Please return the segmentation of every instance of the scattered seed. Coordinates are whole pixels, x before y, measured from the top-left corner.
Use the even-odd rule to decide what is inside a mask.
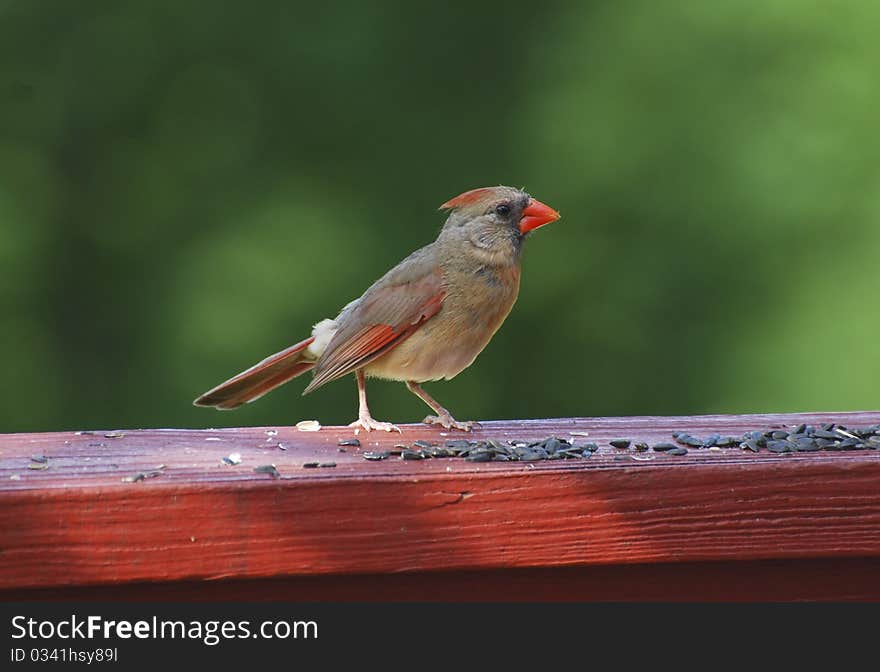
[[[632,442],[628,439],[614,439],[609,441],[609,444],[614,447],[620,449],[625,449],[629,447]]]
[[[406,449],[401,452],[401,459],[408,460],[420,460],[425,459],[426,455],[419,451],[408,449]]]
[[[265,473],[271,475],[273,479],[280,477],[280,473],[274,464],[268,464],[266,465],[262,465],[255,467],[253,471],[256,473]]]
[[[315,432],[321,430],[321,424],[316,420],[303,420],[295,424],[297,430],[307,432]]]
[[[422,440],[417,440],[413,442],[413,445],[420,448],[430,448],[434,445],[436,445],[428,441]]]
[[[779,453],[784,453],[791,452],[793,448],[791,443],[785,440],[772,440],[767,442],[767,447],[770,452]]]
[[[106,438],[122,438],[126,435],[124,434],[125,433],[113,431],[115,432],[109,432],[102,434]]]
[[[30,458],[31,461],[39,463],[48,463],[48,458],[44,455],[41,454],[37,455],[32,455]]]
[[[678,448],[675,444],[669,443],[658,443],[653,446],[653,450],[659,452],[666,452],[674,450]]]
[[[363,453],[364,459],[372,461],[377,461],[386,459],[392,454],[388,451],[368,451]]]
[[[31,470],[45,470],[49,468],[48,463],[36,463],[32,462],[27,465],[27,468]]]
[[[360,447],[361,443],[360,443],[359,439],[355,438],[353,439],[343,439],[339,441],[336,445],[341,446]]]
[[[682,456],[688,454],[688,449],[684,447],[674,447],[666,453],[669,455]]]
[[[303,468],[316,468],[319,466],[319,462],[308,462],[303,464]]]
[[[552,438],[545,441],[544,446],[548,453],[552,455],[558,451],[561,446],[560,440]]]

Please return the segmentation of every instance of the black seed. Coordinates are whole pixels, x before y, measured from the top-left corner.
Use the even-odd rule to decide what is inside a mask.
[[[387,459],[391,453],[388,451],[368,451],[363,453],[363,457],[368,460],[375,461]]]
[[[739,439],[729,436],[718,439],[715,444],[716,446],[721,447],[732,447],[737,445],[740,443]]]
[[[666,453],[672,455],[678,456],[682,456],[688,454],[688,449],[684,447],[675,447]]]
[[[339,441],[337,445],[340,446],[344,446],[359,447],[361,444],[358,438],[354,438],[352,439],[344,439]]]
[[[776,453],[782,453],[791,452],[793,447],[788,441],[782,440],[773,440],[767,442],[767,447],[769,451]]]
[[[435,445],[428,441],[421,440],[417,440],[413,442],[413,445],[420,448],[430,448]]]
[[[802,439],[795,442],[795,450],[799,452],[813,452],[821,450],[821,446],[817,442],[816,440],[807,438],[808,439]]]
[[[253,471],[256,473],[265,473],[270,475],[274,478],[279,478],[280,474],[275,466],[275,465],[268,464],[270,465],[262,465],[255,467]]]
[[[476,441],[472,441],[461,439],[456,440],[446,441],[446,448],[459,449],[467,449],[471,447],[477,443]]]
[[[857,438],[848,438],[840,443],[840,449],[845,450],[858,450],[867,447],[861,439]]]
[[[566,459],[573,458],[578,458],[582,457],[583,450],[579,447],[572,447],[559,452],[562,457]]]
[[[303,468],[316,468],[319,466],[319,462],[308,462],[303,464]]]
[[[487,462],[492,460],[494,455],[492,451],[483,449],[484,450],[475,450],[471,451],[469,455],[465,458],[467,461],[478,462]]]
[[[32,455],[30,458],[31,461],[38,463],[48,463],[48,458],[44,455],[41,454],[37,455]]]
[[[321,468],[334,468],[337,466],[335,462],[323,462],[318,465]]]
[[[675,444],[669,443],[658,443],[653,446],[653,450],[659,452],[665,452],[674,450],[678,448]]]
[[[595,452],[599,449],[598,444],[597,444],[593,442],[588,442],[583,445],[584,450],[588,450],[591,452]]]
[[[545,441],[544,447],[548,453],[552,455],[556,453],[560,449],[561,445],[560,441],[555,438],[550,438]]]
[[[689,435],[681,438],[678,442],[687,446],[698,448],[703,446],[704,444],[703,440],[693,436]]]
[[[505,454],[496,454],[493,459],[493,461],[508,461],[511,459]]]
[[[648,450],[649,449],[649,445],[643,442],[639,442],[634,444],[634,449],[638,452],[644,452]]]
[[[609,441],[609,444],[614,447],[620,449],[625,449],[629,447],[631,442],[629,439],[614,439]]]
[[[840,438],[838,434],[834,432],[825,429],[816,430],[813,434],[813,437],[818,438],[833,440]]]
[[[806,432],[806,428],[807,428],[806,424],[801,423],[803,424],[798,425],[797,428],[791,433],[797,434],[801,434]]]
[[[789,434],[788,432],[780,430],[776,430],[771,432],[769,438],[776,440],[782,440],[788,438]]]
[[[715,446],[721,438],[720,434],[715,433],[711,435],[702,442],[701,447],[707,448]]]
[[[546,455],[542,455],[533,450],[529,450],[519,455],[519,460],[524,461],[537,461],[541,460],[546,459]]]
[[[401,458],[405,460],[421,460],[425,458],[425,454],[420,451],[407,449],[402,451]]]
[[[753,439],[749,439],[739,445],[744,450],[748,450],[752,452],[759,452],[760,448],[758,442]]]

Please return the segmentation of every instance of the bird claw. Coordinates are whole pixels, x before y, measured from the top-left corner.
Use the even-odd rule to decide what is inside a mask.
[[[350,427],[362,428],[368,432],[373,430],[390,432],[395,431],[402,434],[402,430],[397,426],[389,422],[377,421],[370,416],[366,415],[353,422],[348,425]]]
[[[475,421],[463,421],[465,422],[456,421],[452,416],[447,413],[439,416],[435,415],[430,415],[424,418],[423,422],[427,424],[438,424],[447,429],[456,429],[462,431],[469,432],[473,429],[480,429],[481,425]]]

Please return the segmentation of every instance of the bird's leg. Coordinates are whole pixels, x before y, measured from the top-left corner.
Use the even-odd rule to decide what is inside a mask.
[[[378,421],[372,418],[368,406],[365,385],[365,375],[362,369],[357,369],[356,375],[359,397],[359,416],[357,420],[349,424],[349,427],[361,427],[367,431],[376,430],[391,432],[395,431],[402,433],[399,427],[391,423]]]
[[[437,415],[429,415],[422,422],[429,424],[438,424],[447,429],[456,429],[464,431],[470,431],[474,428],[480,428],[479,423],[472,421],[460,422],[455,420],[448,411],[443,407],[426,392],[421,387],[418,383],[411,381],[407,381],[406,384],[409,390],[425,402]]]

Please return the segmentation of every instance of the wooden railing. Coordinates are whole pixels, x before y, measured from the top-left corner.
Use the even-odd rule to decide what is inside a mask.
[[[359,433],[360,446],[338,444],[356,437],[351,429],[331,426],[313,432],[287,427],[192,430],[105,430],[0,435],[0,595],[5,599],[283,599],[294,600],[723,599],[880,599],[880,453],[876,443],[842,446],[848,432],[880,423],[880,412],[733,416],[590,418],[489,422],[469,436],[420,425],[403,425],[403,434]],[[811,451],[773,452],[764,444],[755,452],[739,444],[745,431],[791,431],[803,424],[815,429],[842,425],[840,440]],[[476,447],[475,460],[460,456],[402,459],[403,448],[442,454],[448,440],[498,441]],[[522,444],[519,451],[530,460],[480,461],[494,455],[517,456],[513,440],[526,444],[551,437],[565,440],[548,448],[568,455],[556,460]],[[678,431],[703,439],[719,434],[725,446],[686,446],[672,437]],[[688,449],[667,451],[650,448],[664,442]],[[588,451],[591,442],[598,450],[584,458],[566,444]],[[367,460],[364,453],[392,452],[386,459]],[[629,439],[628,447],[612,447],[613,439]]]

